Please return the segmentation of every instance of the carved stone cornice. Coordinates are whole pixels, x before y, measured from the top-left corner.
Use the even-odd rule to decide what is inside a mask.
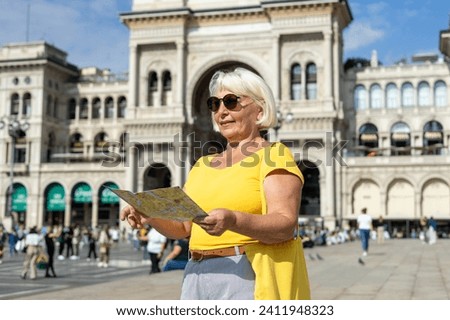
[[[283,131],[296,131],[300,132],[305,131],[333,131],[336,118],[334,118],[331,113],[329,117],[324,116],[318,117],[295,118],[289,123],[283,124]]]
[[[127,122],[125,126],[125,130],[129,133],[130,141],[135,141],[142,142],[142,140],[150,142],[151,141],[159,141],[164,140],[172,142],[174,136],[181,133],[184,123],[177,122],[153,123],[147,122]]]

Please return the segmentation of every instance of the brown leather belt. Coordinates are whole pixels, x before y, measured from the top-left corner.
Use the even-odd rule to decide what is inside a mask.
[[[190,250],[190,255],[192,260],[195,261],[199,261],[207,259],[223,257],[235,256],[244,254],[245,250],[244,246],[233,246],[235,247],[230,247],[217,249],[207,250]]]

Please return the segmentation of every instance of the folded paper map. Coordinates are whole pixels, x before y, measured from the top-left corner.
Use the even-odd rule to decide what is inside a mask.
[[[161,188],[135,193],[127,190],[113,189],[109,189],[122,199],[143,214],[149,217],[158,218],[181,221],[193,221],[197,222],[202,220],[207,214],[179,187],[172,187],[168,188]]]

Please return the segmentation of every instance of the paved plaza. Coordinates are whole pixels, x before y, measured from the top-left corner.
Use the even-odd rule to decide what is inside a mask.
[[[370,245],[369,255],[362,258],[362,263],[358,262],[361,251],[359,241],[325,247],[318,247],[305,249],[305,256],[308,266],[312,295],[313,300],[354,300],[358,299],[371,300],[446,300],[450,298],[450,240],[440,240],[434,245],[421,244],[420,240],[395,240],[386,240],[382,245],[372,241]],[[175,300],[179,299],[182,271],[175,271],[158,274],[149,275],[147,269],[140,266],[136,271],[124,276],[116,276],[120,270],[110,274],[108,278],[91,285],[87,284],[78,285],[73,287],[51,288],[43,292],[9,296],[5,293],[1,299],[27,299],[40,300],[44,299],[91,300],[97,299],[114,300]],[[5,265],[0,265],[0,269]]]

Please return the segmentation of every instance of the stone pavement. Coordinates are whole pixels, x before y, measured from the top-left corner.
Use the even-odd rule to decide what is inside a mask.
[[[389,240],[382,244],[371,241],[369,255],[362,258],[364,264],[357,262],[361,251],[359,241],[326,247],[317,247],[304,250],[309,272],[313,300],[354,300],[358,299],[371,300],[446,300],[450,298],[450,240],[439,239],[435,245],[422,244],[419,240],[396,240]],[[139,275],[103,283],[26,296],[19,298],[24,299],[41,300],[45,299],[78,300],[173,300],[179,299],[182,276],[181,270],[153,275]]]

